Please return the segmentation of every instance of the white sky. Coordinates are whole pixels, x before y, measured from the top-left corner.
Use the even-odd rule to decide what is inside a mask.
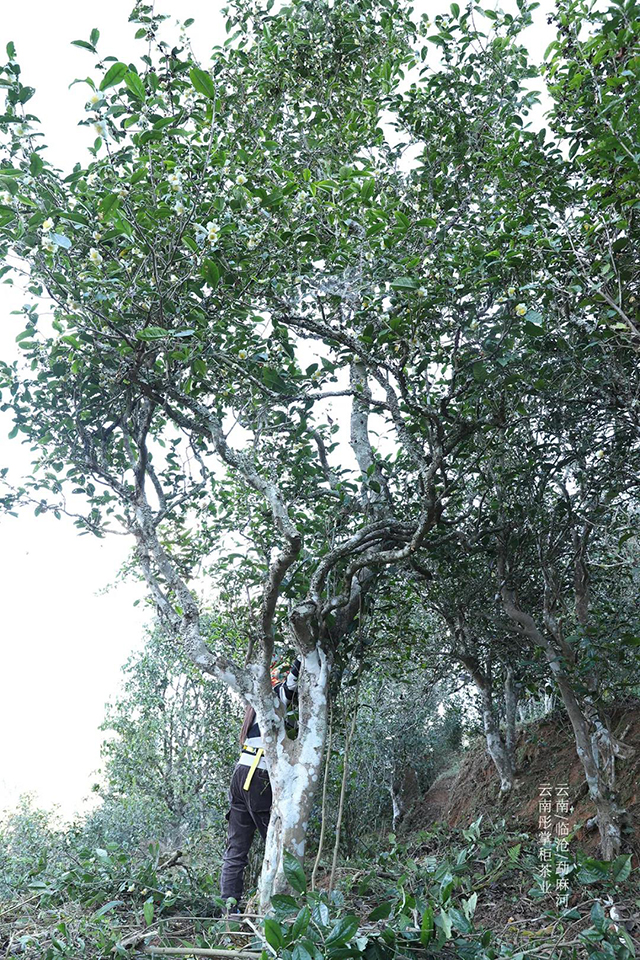
[[[99,765],[100,726],[106,701],[118,688],[120,668],[134,648],[141,646],[146,615],[142,604],[135,608],[132,601],[144,595],[141,585],[120,585],[102,597],[96,594],[112,581],[130,549],[128,538],[79,536],[71,520],[56,521],[53,516],[34,517],[30,510],[16,518],[0,516],[0,596],[2,603],[0,690],[0,808],[14,804],[21,792],[34,792],[45,807],[58,803],[65,816],[81,806]],[[126,60],[136,59],[142,49],[133,39],[134,28],[128,21],[132,0],[112,0],[108,6],[90,0],[30,1],[24,4],[3,4],[0,27],[2,57],[7,41],[14,40],[24,82],[38,90],[28,106],[42,121],[51,160],[70,172],[76,159],[89,160],[86,148],[96,134],[76,124],[84,112],[86,85],[68,86],[71,81],[90,72],[96,57],[69,44],[72,39],[87,39],[93,26],[100,30],[99,52]],[[162,8],[170,14],[197,18],[191,32],[196,53],[205,61],[210,46],[222,38],[220,6],[200,0],[189,0],[188,5],[171,0]],[[7,361],[16,355],[15,337],[23,327],[22,318],[9,316],[25,299],[9,286],[0,285],[0,355]],[[11,426],[9,416],[0,414],[0,466],[9,466],[14,482],[29,468],[28,449],[6,438]]]
[[[117,690],[121,665],[143,639],[144,607],[132,603],[144,594],[141,585],[121,585],[101,597],[96,593],[113,580],[131,545],[123,536],[104,540],[78,535],[71,521],[24,512],[17,518],[0,516],[0,596],[2,604],[0,695],[0,808],[14,804],[21,792],[33,792],[42,806],[58,805],[65,816],[81,807],[99,763],[100,725],[105,701]],[[24,83],[37,88],[28,108],[42,120],[50,160],[69,172],[77,158],[86,163],[94,133],[76,124],[84,112],[86,85],[67,86],[77,77],[89,75],[96,57],[69,44],[72,39],[88,39],[92,27],[100,29],[99,54],[116,56],[123,61],[137,60],[142,46],[133,40],[134,27],[127,22],[133,0],[112,0],[108,5],[91,0],[29,0],[21,5],[4,3],[0,23],[0,50],[13,39]],[[225,38],[220,0],[163,0],[156,7],[181,19],[196,18],[189,31],[196,55],[206,63],[211,46]],[[16,355],[15,337],[23,328],[22,318],[9,314],[23,303],[21,295],[0,283],[0,356],[7,361]],[[12,422],[0,413],[0,466],[9,466],[14,483],[28,467],[28,449],[6,438]],[[539,60],[554,34],[544,18],[551,4],[546,0],[535,13],[536,25],[528,31],[527,40],[533,57]],[[439,0],[436,4],[417,3],[418,10],[448,11],[448,4]],[[516,11],[514,0],[504,0],[503,9]]]

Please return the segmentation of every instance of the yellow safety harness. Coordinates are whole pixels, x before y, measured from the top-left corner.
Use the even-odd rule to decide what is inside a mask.
[[[248,791],[254,774],[264,753],[264,748],[257,748],[245,745],[243,745],[242,750],[243,753],[247,753],[255,756],[254,760],[249,768],[248,773],[243,786],[244,791]]]

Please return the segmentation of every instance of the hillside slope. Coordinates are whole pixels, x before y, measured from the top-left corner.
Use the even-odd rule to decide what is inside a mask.
[[[542,719],[525,725],[519,729],[517,743],[517,779],[511,797],[500,799],[498,775],[487,753],[484,737],[479,737],[460,755],[459,763],[454,770],[444,772],[416,804],[401,828],[403,833],[420,829],[440,820],[452,826],[466,826],[481,814],[488,824],[504,817],[509,826],[535,834],[538,830],[538,806],[541,784],[548,781],[553,787],[566,782],[569,787],[569,825],[579,845],[594,855],[598,849],[598,831],[588,831],[584,825],[596,811],[589,797],[582,766],[577,756],[571,727],[565,713],[557,710]],[[634,854],[634,866],[640,862],[640,704],[636,702],[612,708],[612,732],[636,749],[634,757],[616,763],[616,783],[621,803],[627,812],[624,833],[624,850]]]

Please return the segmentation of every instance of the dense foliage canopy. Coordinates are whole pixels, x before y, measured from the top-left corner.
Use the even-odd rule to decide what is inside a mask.
[[[631,755],[606,722],[611,697],[638,688],[637,536],[640,415],[638,395],[638,11],[634,0],[607,8],[561,0],[554,15],[558,30],[543,71],[553,101],[548,130],[533,120],[539,71],[529,60],[522,36],[537,5],[520,0],[510,14],[457,3],[431,21],[400,0],[315,3],[298,0],[281,9],[240,0],[228,13],[228,38],[204,65],[195,61],[185,34],[173,45],[159,38],[164,16],[142,3],[131,14],[143,52],[136,64],[103,55],[87,84],[86,126],[95,128],[91,162],[64,173],[50,165],[12,43],[0,75],[7,105],[0,119],[0,246],[6,283],[22,279],[29,294],[18,339],[24,360],[0,365],[3,401],[33,453],[33,473],[2,498],[8,510],[30,501],[38,512],[70,513],[83,533],[125,532],[136,539],[135,561],[165,626],[182,640],[192,661],[254,704],[267,731],[276,810],[296,809],[295,831],[273,826],[263,898],[284,878],[285,851],[301,857],[322,759],[333,678],[394,660],[394,674],[438,656],[466,670],[480,697],[487,742],[506,793],[513,786],[515,709],[521,687],[555,682],[571,722],[607,859],[619,853],[624,812],[615,798],[615,764]],[[277,643],[303,654],[299,738],[292,743],[270,705],[269,665]],[[214,643],[206,613],[215,599],[228,618],[221,644]],[[286,794],[292,763],[304,771],[299,796]],[[498,684],[504,684],[505,735],[496,723]],[[99,32],[79,43],[98,57]],[[372,625],[383,642],[366,643]]]

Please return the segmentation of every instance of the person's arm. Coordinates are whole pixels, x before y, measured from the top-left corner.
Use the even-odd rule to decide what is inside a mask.
[[[278,686],[277,692],[280,700],[283,704],[288,705],[292,702],[298,687],[298,681],[301,664],[301,658],[298,656],[291,665],[288,675]]]

